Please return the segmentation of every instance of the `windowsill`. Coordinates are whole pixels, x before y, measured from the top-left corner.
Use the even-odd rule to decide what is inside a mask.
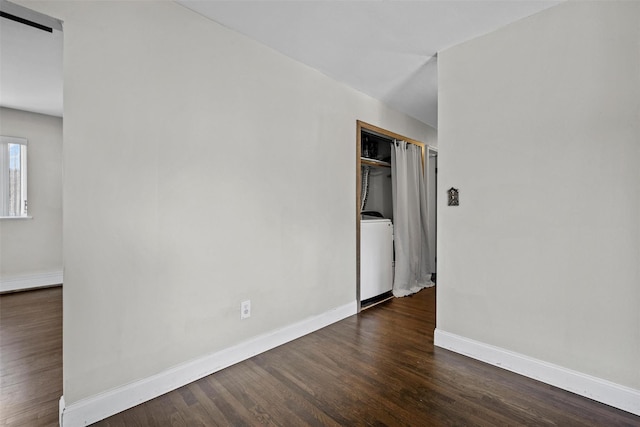
[[[33,217],[31,216],[0,216],[0,220],[9,219],[15,220],[26,219],[33,219]]]

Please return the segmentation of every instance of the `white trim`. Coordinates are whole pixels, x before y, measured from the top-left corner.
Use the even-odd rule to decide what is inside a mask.
[[[640,415],[640,391],[602,379],[533,358],[517,353],[440,330],[436,329],[434,335],[434,344],[438,346],[484,362],[528,377],[637,415]]]
[[[357,303],[354,301],[347,304],[274,331],[256,337],[234,346],[186,363],[174,367],[154,375],[73,403],[68,406],[63,406],[65,397],[61,398],[60,417],[60,426],[65,427],[83,426],[94,423],[173,390],[237,363],[269,350],[348,317],[357,313]]]
[[[59,400],[59,426],[63,426],[63,421],[62,421],[65,408],[65,403],[64,396],[61,396]]]
[[[55,285],[59,285],[63,283],[63,271],[55,271],[55,272],[26,275],[10,278],[0,278],[0,292],[8,292]]]
[[[33,219],[33,217],[31,216],[25,215],[27,216],[0,216],[0,220],[5,220],[5,219],[9,220],[20,219]]]

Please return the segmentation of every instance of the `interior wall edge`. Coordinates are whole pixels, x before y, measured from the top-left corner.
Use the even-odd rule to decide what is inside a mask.
[[[632,388],[563,367],[501,348],[471,339],[436,328],[434,332],[434,345],[536,380],[640,416],[640,391]]]

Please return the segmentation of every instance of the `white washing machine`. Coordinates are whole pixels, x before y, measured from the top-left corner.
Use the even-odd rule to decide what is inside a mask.
[[[388,219],[376,218],[378,219],[361,219],[360,248],[360,297],[361,301],[371,298],[392,290],[393,280],[393,223]]]

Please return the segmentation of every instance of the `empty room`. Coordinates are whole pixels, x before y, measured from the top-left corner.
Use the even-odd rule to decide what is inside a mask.
[[[0,424],[8,426],[321,425],[640,425],[640,33],[640,1],[608,1],[76,1],[2,0],[0,135]]]

